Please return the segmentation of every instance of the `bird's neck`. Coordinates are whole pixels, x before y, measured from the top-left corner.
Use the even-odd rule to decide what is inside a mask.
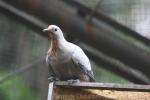
[[[53,36],[51,38],[51,50],[55,52],[56,51],[61,50],[62,47],[63,49],[64,44],[67,43],[67,42],[63,36],[58,38],[59,37]]]

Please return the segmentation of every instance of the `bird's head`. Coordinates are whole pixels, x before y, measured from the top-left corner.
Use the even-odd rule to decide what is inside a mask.
[[[58,26],[54,25],[49,25],[47,28],[43,29],[43,32],[46,32],[52,39],[53,36],[57,38],[64,36],[63,35],[62,31],[61,30]]]

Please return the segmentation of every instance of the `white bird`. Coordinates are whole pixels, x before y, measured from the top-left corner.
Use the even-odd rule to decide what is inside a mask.
[[[94,76],[92,71],[90,62],[88,58],[80,47],[74,44],[69,42],[64,38],[63,33],[59,27],[55,25],[49,25],[48,28],[44,29],[43,32],[47,32],[51,39],[51,44],[50,48],[47,53],[46,60],[47,65],[48,63],[50,74],[51,74],[50,79],[52,81],[58,80],[63,81],[73,81],[77,80],[83,82],[94,82]]]

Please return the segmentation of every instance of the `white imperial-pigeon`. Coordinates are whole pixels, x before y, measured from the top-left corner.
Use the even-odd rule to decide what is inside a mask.
[[[94,76],[92,71],[90,62],[88,58],[80,47],[74,44],[69,42],[64,38],[62,30],[57,26],[55,25],[49,25],[48,28],[44,29],[43,32],[45,32],[49,35],[51,39],[51,43],[50,48],[47,53],[46,60],[46,62],[49,67],[50,76],[49,80],[52,81],[57,81],[55,80],[64,81],[73,82],[77,80],[81,82],[93,82],[95,81]]]

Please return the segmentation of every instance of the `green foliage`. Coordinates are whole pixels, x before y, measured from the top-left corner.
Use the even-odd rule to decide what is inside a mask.
[[[38,100],[37,96],[33,93],[33,90],[24,84],[22,80],[16,77],[14,78],[13,78],[4,82],[5,83],[0,84],[0,100]]]

